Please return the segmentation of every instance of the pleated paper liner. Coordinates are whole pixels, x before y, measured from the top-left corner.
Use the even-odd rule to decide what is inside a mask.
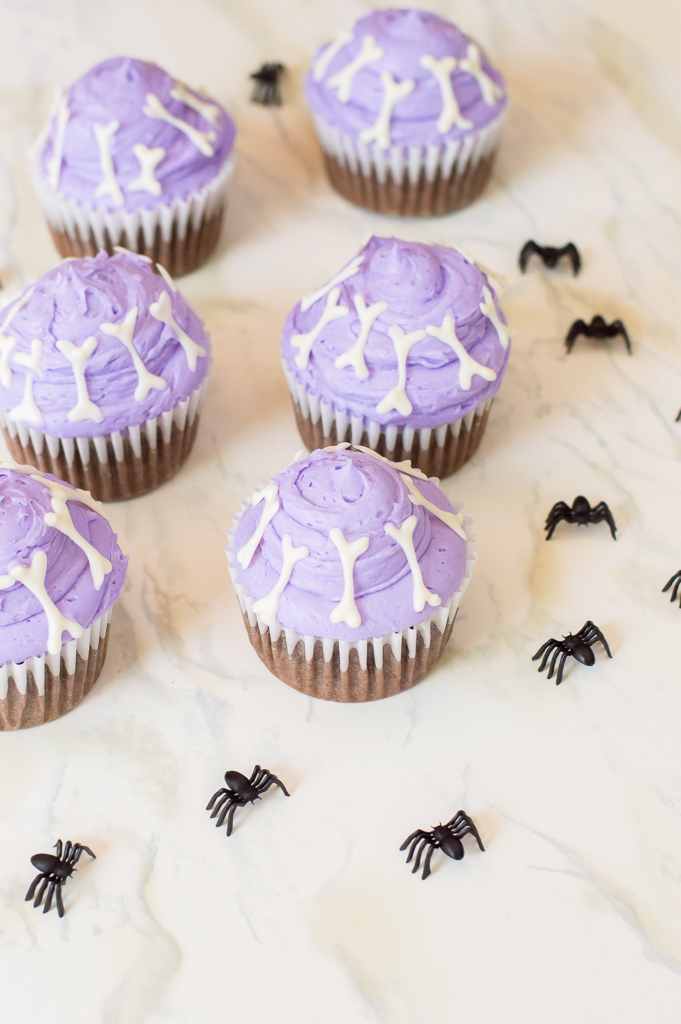
[[[65,714],[78,705],[92,688],[100,674],[106,655],[113,607],[92,623],[78,640],[72,639],[65,644],[59,654],[32,657],[20,664],[8,663],[0,668],[0,731],[23,729],[51,721]]]
[[[408,460],[428,477],[435,476],[441,478],[451,475],[474,455],[484,435],[494,397],[481,403],[462,418],[436,428],[415,429],[406,425],[385,426],[364,417],[352,416],[328,403],[322,401],[310,392],[297,380],[284,363],[284,371],[291,395],[298,428],[304,444],[310,450],[335,445],[344,441],[368,447],[393,461]]]
[[[438,144],[405,146],[394,145],[383,151],[375,143],[367,144],[342,132],[317,116],[315,123],[330,183],[342,196],[355,204],[375,212],[408,216],[430,216],[451,213],[473,202],[483,190],[491,174],[505,119],[505,111],[488,125],[457,140],[448,140]]]
[[[0,423],[14,460],[21,464],[35,465],[42,473],[50,473],[76,487],[87,490],[99,501],[115,501],[136,497],[155,489],[179,471],[189,455],[196,436],[206,385],[205,379],[200,386],[173,408],[139,426],[97,437],[59,438],[14,422],[4,413],[0,412]]]
[[[283,682],[309,696],[340,702],[365,702],[394,695],[418,683],[435,665],[451,635],[460,603],[468,584],[477,555],[474,550],[475,538],[471,531],[471,519],[464,517],[466,536],[466,568],[459,587],[446,604],[436,609],[414,627],[353,643],[301,634],[282,627],[270,629],[253,609],[254,600],[239,580],[233,546],[237,525],[251,500],[243,501],[243,511],[235,515],[232,528],[228,531],[227,561],[251,644],[269,670]]]
[[[209,259],[217,244],[226,201],[226,196],[234,165],[233,156],[227,161],[216,177],[195,194],[185,199],[175,197],[168,206],[160,203],[155,208],[109,211],[66,198],[50,187],[42,175],[37,156],[34,154],[31,164],[33,181],[57,249],[63,258],[94,256],[102,248],[112,255],[115,246],[121,246],[158,262],[175,278],[197,269]]]

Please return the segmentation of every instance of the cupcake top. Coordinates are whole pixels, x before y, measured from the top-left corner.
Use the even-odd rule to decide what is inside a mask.
[[[419,10],[382,9],[371,12],[319,50],[305,80],[305,92],[312,111],[324,121],[367,144],[372,143],[384,151],[391,145],[428,145],[457,140],[488,125],[502,113],[508,100],[502,75],[491,65],[479,46],[450,22],[434,14]]]
[[[297,303],[284,325],[281,347],[284,368],[291,377],[323,401],[383,425],[400,424],[420,429],[453,422],[497,392],[510,353],[506,323],[488,275],[470,257],[456,249],[374,236],[359,253],[328,285]]]
[[[112,607],[123,585],[128,559],[123,555],[102,506],[85,491],[76,489],[52,476],[42,474],[34,468],[0,461],[0,666],[10,662],[19,663],[30,657],[59,653],[64,642],[81,637],[85,629]]]
[[[254,601],[253,608],[271,629],[278,624],[301,634],[354,642],[415,626],[447,603],[461,585],[466,572],[466,521],[433,481],[428,480],[408,463],[393,464],[366,448],[351,449],[346,443],[315,452],[293,463],[264,488],[256,492],[239,520],[233,540],[234,566],[237,578]]]
[[[110,211],[171,204],[174,199],[186,197],[200,190],[217,175],[232,151],[236,130],[233,120],[215,100],[173,78],[155,64],[121,57],[101,62],[76,81],[57,102],[38,146],[37,159],[40,176],[50,188],[77,202]]]
[[[66,260],[29,287],[0,314],[0,408],[10,420],[56,437],[100,436],[141,424],[172,408],[200,385],[209,368],[210,346],[201,321],[181,297],[166,272],[155,273],[148,259],[121,250],[110,257],[103,251],[93,258]]]

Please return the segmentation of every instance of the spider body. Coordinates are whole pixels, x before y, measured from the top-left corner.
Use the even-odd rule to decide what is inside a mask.
[[[266,769],[256,765],[249,779],[237,771],[228,771],[224,776],[226,787],[218,790],[212,797],[207,806],[206,810],[212,810],[211,819],[219,816],[215,827],[221,827],[227,818],[226,836],[231,836],[234,814],[237,808],[260,799],[262,794],[273,785],[277,785],[286,796],[290,795],[281,781]]]
[[[606,340],[620,336],[624,339],[625,345],[629,354],[632,354],[631,342],[622,321],[618,319],[608,324],[601,315],[595,315],[588,325],[583,319],[576,320],[570,328],[565,341],[568,354],[572,351],[576,338],[580,335],[593,339]]]
[[[277,62],[264,63],[257,71],[251,73],[250,78],[254,80],[254,84],[251,96],[251,101],[263,105],[281,105],[282,100],[281,96],[280,79],[284,71],[284,65]]]
[[[602,501],[592,507],[584,496],[578,495],[570,507],[565,501],[560,501],[554,504],[547,517],[545,525],[547,532],[546,540],[550,539],[559,522],[576,523],[580,525],[587,525],[605,521],[609,526],[612,536],[616,541],[616,525],[608,505]]]
[[[484,847],[474,822],[464,811],[461,810],[445,824],[440,823],[429,831],[419,829],[410,835],[400,847],[401,852],[410,847],[406,863],[411,863],[412,857],[417,853],[411,873],[416,873],[420,868],[423,852],[428,847],[423,866],[422,881],[429,877],[431,860],[434,850],[439,849],[453,860],[461,860],[464,855],[463,838],[467,835],[474,835],[480,849],[484,852]]]
[[[573,276],[577,276],[581,269],[581,257],[575,244],[571,242],[561,247],[540,246],[533,240],[529,240],[524,245],[519,256],[519,266],[523,274],[532,255],[538,255],[545,266],[550,269],[555,268],[562,257],[567,257],[572,267]]]
[[[591,620],[587,620],[582,629],[575,634],[568,634],[560,640],[550,639],[544,643],[533,657],[533,661],[542,659],[537,671],[542,672],[548,666],[547,678],[551,679],[557,667],[556,680],[556,686],[562,682],[564,667],[568,657],[572,657],[580,663],[588,667],[595,665],[595,655],[591,647],[597,642],[602,643],[610,659],[612,657],[607,641],[601,631]]]
[[[681,570],[680,570],[674,574],[664,586],[662,592],[665,593],[672,587],[672,592],[670,596],[670,600],[672,603],[676,601],[681,589]],[[681,599],[680,601],[680,608],[681,606]]]
[[[32,899],[38,885],[42,882],[34,901],[34,907],[38,907],[47,891],[43,913],[47,913],[51,908],[53,896],[56,896],[56,906],[60,917],[64,916],[64,909],[61,890],[66,880],[72,876],[76,865],[82,853],[87,853],[91,858],[96,859],[94,854],[89,848],[78,843],[73,844],[68,840],[64,846],[59,839],[55,845],[56,854],[38,854],[31,857],[31,863],[40,872],[31,884],[24,900],[28,901]]]

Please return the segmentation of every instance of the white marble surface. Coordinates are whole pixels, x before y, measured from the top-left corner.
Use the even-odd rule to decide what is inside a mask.
[[[680,565],[681,358],[678,343],[681,150],[681,83],[673,65],[681,18],[676,4],[638,0],[456,0],[429,4],[478,35],[506,72],[514,102],[495,179],[482,201],[459,215],[431,222],[394,222],[347,206],[326,184],[298,81],[314,45],[368,5],[327,0],[34,0],[29,4],[2,0],[3,60],[0,66],[0,274],[5,284],[29,280],[56,260],[26,175],[24,153],[49,105],[51,90],[110,54],[146,55],[221,98],[239,121],[238,170],[220,255],[181,286],[213,332],[216,359],[198,444],[184,472],[161,491],[113,509],[131,566],[102,680],[82,707],[54,724],[0,737],[0,1018],[4,1024],[193,1024],[231,1020],[246,1024],[391,1024],[679,1022],[681,991],[681,794],[679,658],[681,612],[659,590]],[[511,365],[478,457],[444,486],[476,519],[480,557],[452,643],[440,667],[412,692],[372,705],[334,706],[306,699],[271,677],[248,645],[222,553],[225,529],[242,496],[283,466],[299,445],[277,355],[279,329],[290,306],[349,259],[370,231],[458,242],[510,279],[503,301],[515,336]],[[487,847],[457,864],[440,857],[426,885],[411,875],[398,846],[409,831],[445,820],[461,806],[475,817]],[[97,853],[65,888],[67,914],[43,916],[22,900],[34,872],[28,858],[60,837],[89,844]],[[232,839],[214,830],[203,807],[229,767],[249,772],[256,760],[279,774],[293,792],[289,801],[273,789],[257,807],[240,812]],[[579,628],[587,617],[601,625],[615,654],[589,670],[574,664],[558,689],[529,660],[543,639]],[[610,503],[620,531],[614,544],[605,526],[561,528],[547,545],[541,525],[552,502],[580,494]],[[529,236],[549,243],[578,242],[585,262],[582,275],[516,270],[517,250]],[[598,312],[625,320],[635,352],[580,341],[568,359],[561,342],[572,320]],[[265,59],[282,59],[293,69],[281,112],[250,106],[246,75]]]

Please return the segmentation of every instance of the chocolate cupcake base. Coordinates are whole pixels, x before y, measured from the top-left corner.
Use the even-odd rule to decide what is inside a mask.
[[[196,438],[205,383],[173,409],[140,427],[96,438],[57,438],[15,423],[0,412],[0,424],[14,460],[20,464],[34,466],[42,472],[51,474],[89,492],[99,501],[116,501],[136,497],[155,489],[178,472],[188,457]]]
[[[93,687],[99,676],[106,658],[112,608],[107,613],[89,627],[87,642],[71,640],[65,646],[65,650],[54,659],[49,656],[33,658],[22,664],[0,668],[0,683],[6,690],[4,697],[0,698],[0,731],[18,730],[49,722],[65,714],[78,705]]]

